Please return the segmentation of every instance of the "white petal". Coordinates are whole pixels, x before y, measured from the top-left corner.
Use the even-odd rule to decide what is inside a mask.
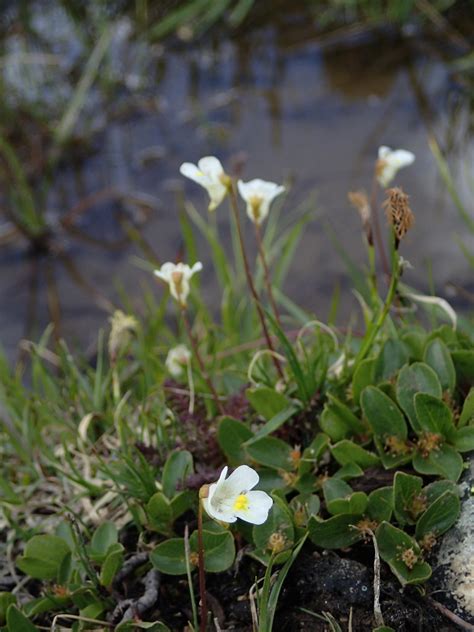
[[[284,191],[285,187],[269,181],[256,178],[246,183],[241,180],[238,181],[238,187],[241,197],[247,202],[251,197],[256,196],[268,201],[270,203],[273,199]]]
[[[170,279],[171,279],[171,275],[176,268],[176,264],[169,262],[165,262],[159,270],[154,270],[154,274],[158,277],[165,281],[169,283]]]
[[[250,490],[258,484],[259,476],[255,470],[246,465],[241,465],[235,469],[225,482],[225,492],[228,497],[235,497]]]
[[[203,268],[203,267],[202,263],[198,261],[199,262],[194,263],[194,265],[190,268],[189,272],[189,276],[191,276],[197,272],[201,271]]]
[[[411,165],[415,160],[415,156],[411,151],[400,149],[393,152],[390,158],[391,162],[395,165],[397,169],[407,166]]]
[[[220,182],[214,182],[206,187],[210,198],[210,203],[208,209],[209,211],[213,211],[220,205],[227,193],[227,188]]]
[[[237,184],[238,190],[241,196],[246,202],[248,199],[252,194],[253,189],[251,185],[251,183],[246,183],[241,180],[239,180]]]
[[[206,188],[210,183],[209,177],[204,173],[195,165],[191,163],[183,163],[180,168],[180,173],[186,177]]]
[[[378,158],[382,160],[386,159],[386,158],[392,151],[390,147],[386,146],[380,146],[378,152]]]
[[[154,271],[154,275],[163,280],[167,282],[168,282],[168,278],[161,270],[155,269]]]
[[[206,512],[210,517],[220,521],[229,523],[236,522],[237,518],[234,512],[230,508],[226,507],[224,509],[220,509],[213,505],[210,497],[203,499],[203,506]]]
[[[382,187],[387,187],[391,183],[395,176],[397,172],[397,168],[391,163],[387,160],[386,164],[384,164],[377,178]]]
[[[239,510],[235,511],[235,515],[239,518],[243,520],[257,525],[262,524],[267,520],[269,512],[273,504],[273,500],[266,492],[260,491],[251,491],[246,495],[249,502],[249,507],[245,510]]]
[[[260,224],[265,220],[268,215],[270,208],[270,202],[267,200],[263,200],[260,206],[259,211],[258,224]]]
[[[228,466],[225,466],[222,470],[218,480],[217,483],[217,485],[223,482],[226,478],[228,471]]]
[[[200,170],[214,180],[218,180],[220,175],[224,174],[224,170],[220,161],[216,157],[212,156],[207,156],[200,159],[198,163],[198,166]]]

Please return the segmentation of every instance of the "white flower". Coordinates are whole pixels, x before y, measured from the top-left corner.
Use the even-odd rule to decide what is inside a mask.
[[[169,350],[165,363],[166,368],[172,376],[177,377],[181,375],[184,367],[186,367],[191,358],[191,353],[187,347],[183,344],[181,344]]]
[[[182,307],[186,306],[186,300],[190,291],[190,286],[189,281],[193,274],[203,269],[201,262],[196,262],[191,268],[188,264],[167,262],[163,264],[159,270],[155,270],[154,274],[168,284],[172,296],[179,302]]]
[[[186,162],[181,165],[180,169],[180,173],[199,184],[207,190],[210,198],[209,211],[215,210],[223,200],[228,190],[230,179],[225,172],[220,161],[215,156],[207,156],[200,159],[197,166],[191,163]]]
[[[230,476],[226,479],[228,467],[224,467],[217,482],[209,486],[207,497],[202,500],[205,509],[209,516],[217,520],[228,523],[234,522],[239,518],[247,522],[255,524],[263,524],[266,520],[274,500],[266,493],[262,491],[249,491],[258,484],[259,476],[256,471],[245,464],[235,469]]]
[[[268,214],[272,200],[286,190],[285,187],[277,184],[259,179],[254,179],[248,182],[238,181],[238,189],[241,196],[247,204],[247,215],[255,224],[261,224]]]
[[[411,165],[415,159],[415,155],[411,152],[403,149],[393,150],[386,146],[381,146],[378,151],[378,160],[376,164],[376,177],[381,186],[386,187],[392,182],[399,169]]]

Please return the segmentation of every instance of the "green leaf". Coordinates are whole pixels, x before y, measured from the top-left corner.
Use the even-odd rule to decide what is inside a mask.
[[[335,442],[339,441],[350,435],[350,430],[346,423],[339,416],[336,409],[329,404],[326,403],[320,417],[320,428]]]
[[[378,522],[389,521],[393,511],[393,486],[387,486],[376,489],[369,494],[366,512],[370,518]]]
[[[396,519],[400,525],[411,524],[415,524],[418,517],[417,506],[413,501],[420,497],[422,491],[423,481],[420,477],[414,476],[399,471],[395,473],[393,486],[394,502],[394,511]]]
[[[445,439],[450,440],[455,435],[455,428],[452,419],[452,413],[447,405],[441,400],[428,394],[423,393],[419,393],[414,396],[415,408],[419,426],[422,432],[441,434]]]
[[[246,390],[246,396],[250,403],[257,413],[267,420],[269,420],[273,418],[284,410],[289,408],[290,402],[286,396],[278,392],[274,389],[266,387],[260,387],[256,388],[250,388]]]
[[[436,500],[443,494],[447,491],[451,492],[458,496],[459,496],[459,488],[457,484],[452,481],[448,480],[438,480],[431,483],[424,488],[424,492],[426,496],[428,501],[428,505],[432,504]]]
[[[397,400],[401,407],[408,417],[412,426],[415,431],[421,431],[416,414],[414,402],[414,396],[418,393],[427,393],[437,398],[441,398],[442,390],[439,380],[434,370],[425,363],[417,362],[411,365],[407,365],[402,368],[398,376],[396,387]]]
[[[421,361],[423,356],[423,351],[425,344],[426,335],[424,331],[420,331],[419,329],[411,329],[404,332],[401,336],[402,341],[404,342],[409,351],[411,359],[417,361]]]
[[[474,384],[474,350],[468,349],[470,350],[465,350],[453,351],[451,355],[454,363],[458,383],[465,383],[469,385]]]
[[[354,463],[348,463],[343,466],[333,474],[333,478],[339,478],[343,480],[350,480],[353,478],[359,477],[364,475],[364,472],[360,466]]]
[[[279,326],[275,319],[267,311],[267,317],[272,329],[278,338],[288,362],[289,367],[292,373],[298,388],[298,397],[304,402],[308,404],[313,394],[309,390],[304,371],[293,348],[293,346]]]
[[[280,427],[297,412],[298,412],[299,408],[293,405],[291,405],[286,408],[282,410],[278,413],[258,430],[253,438],[249,439],[245,444],[248,445],[258,440],[263,437],[268,435],[275,431]]]
[[[447,390],[451,393],[453,392],[456,384],[456,374],[454,364],[449,351],[445,343],[439,338],[435,338],[426,347],[424,355],[424,361],[434,369],[439,379],[443,391]]]
[[[323,491],[328,512],[334,515],[341,514],[361,515],[364,513],[368,503],[368,498],[366,494],[362,492],[354,492],[350,486],[341,479],[331,478],[323,483]]]
[[[110,547],[106,558],[102,565],[99,580],[101,585],[107,587],[111,586],[115,576],[122,566],[124,557],[124,548],[119,542]]]
[[[404,343],[399,340],[393,339],[388,339],[384,344],[375,363],[374,372],[374,383],[377,384],[382,381],[389,380],[395,375],[402,366],[408,362],[409,357]]]
[[[280,593],[285,579],[292,565],[296,559],[307,538],[307,534],[305,534],[293,550],[290,556],[280,571],[273,585],[268,601],[267,612],[267,625],[260,629],[267,630],[273,630],[274,628],[273,624]]]
[[[350,408],[333,395],[328,393],[329,404],[335,413],[348,429],[350,433],[357,435],[362,435],[366,434],[368,429],[362,421],[352,412]]]
[[[319,497],[315,494],[307,493],[303,493],[292,498],[289,505],[294,516],[295,525],[298,527],[306,525],[310,516],[316,516],[319,512],[321,503]]]
[[[187,491],[180,492],[174,496],[170,503],[171,512],[172,514],[172,520],[173,522],[194,505],[197,500],[197,496],[195,492],[190,490],[185,490]]]
[[[12,603],[7,610],[6,616],[7,628],[8,632],[39,632],[38,628]]]
[[[352,463],[359,465],[363,469],[365,469],[377,465],[380,461],[378,456],[366,450],[359,445],[349,440],[345,439],[331,447],[331,452],[337,462],[342,466]]]
[[[404,417],[394,402],[378,388],[370,386],[363,390],[361,399],[363,411],[368,421],[374,432],[382,441],[389,436],[394,436],[403,439],[407,439],[407,426]]]
[[[330,440],[329,436],[323,433],[317,433],[316,435],[309,445],[304,449],[298,468],[298,473],[300,476],[307,472],[309,472],[313,470],[315,466],[320,460],[326,452],[329,446]]]
[[[73,562],[72,553],[68,552],[64,557],[59,567],[56,579],[59,585],[65,585],[69,583],[74,566]]]
[[[22,504],[22,501],[19,495],[15,492],[13,488],[7,480],[0,476],[0,503],[8,503],[16,505]]]
[[[456,482],[459,478],[463,469],[463,461],[461,456],[455,449],[450,446],[445,444],[438,450],[433,451],[429,456],[427,460],[437,469],[437,473],[450,480]]]
[[[459,429],[455,432],[453,444],[456,450],[460,452],[468,452],[474,450],[474,426],[470,426]]]
[[[183,538],[171,538],[157,545],[150,555],[150,559],[154,567],[165,574],[174,575],[181,575],[186,573],[186,565],[185,546]]]
[[[415,535],[418,540],[422,539],[426,535],[430,533],[437,537],[447,531],[456,521],[460,512],[460,501],[458,495],[450,491],[446,491],[430,505],[417,522]]]
[[[462,458],[458,452],[450,446],[445,444],[440,449],[432,451],[427,457],[423,457],[420,453],[416,452],[413,457],[413,466],[416,471],[425,475],[439,475],[452,481],[456,482],[461,474],[463,467],[463,462]]]
[[[193,472],[193,458],[190,452],[183,450],[179,450],[171,453],[167,459],[163,469],[162,484],[164,494],[170,499],[179,491],[178,487],[181,485],[183,486],[187,477]]]
[[[173,513],[170,500],[161,492],[156,492],[150,499],[146,506],[146,510],[150,528],[160,533],[168,534],[170,529],[173,518]]]
[[[68,545],[62,538],[52,535],[38,535],[32,537],[27,543],[24,551],[24,555],[17,559],[16,563],[19,569],[32,578],[50,580],[55,579],[64,558],[70,551]]]
[[[110,547],[114,544],[118,542],[118,533],[117,528],[114,523],[110,521],[107,521],[99,525],[99,526],[94,533],[91,540],[89,553],[92,560],[100,562],[104,560]]]
[[[12,604],[16,604],[16,599],[15,595],[10,592],[0,592],[0,625],[4,625],[6,621],[6,614],[8,607]]]
[[[294,543],[295,535],[291,512],[285,502],[277,496],[273,495],[274,503],[270,511],[267,519],[263,524],[254,526],[252,530],[252,535],[255,546],[262,551],[267,552],[270,556],[271,548],[269,543],[270,537],[274,534],[280,534],[284,539],[286,549],[291,549]],[[278,555],[276,561],[279,562]]]
[[[373,385],[375,381],[375,359],[366,359],[360,362],[354,372],[352,380],[352,387],[353,399],[356,404],[360,404],[360,399],[362,392],[366,386]]]
[[[223,417],[219,423],[217,433],[217,438],[220,446],[227,458],[230,465],[235,466],[244,463],[246,459],[246,455],[243,446],[244,443],[253,437],[252,431],[242,422],[230,417]]]
[[[362,533],[355,527],[362,517],[361,515],[340,514],[325,520],[321,520],[312,516],[308,522],[308,529],[310,538],[314,544],[320,547],[330,549],[345,548],[352,545],[363,538]]]
[[[283,441],[274,437],[265,437],[245,447],[250,458],[262,465],[276,469],[290,470],[292,468],[291,447]]]
[[[380,557],[389,564],[392,570],[402,584],[414,584],[426,581],[431,576],[431,569],[429,565],[422,561],[420,548],[417,542],[406,533],[387,522],[383,522],[377,529],[375,533],[379,549]],[[411,553],[412,555],[404,560],[404,556]]]
[[[469,392],[464,402],[461,414],[458,423],[458,429],[467,425],[474,425],[474,387],[471,387]]]
[[[207,572],[214,572],[216,573],[223,572],[232,566],[235,558],[235,548],[234,539],[230,531],[223,529],[212,523],[203,526],[204,567]],[[194,531],[190,538],[190,547],[194,552],[198,552],[198,536],[197,531]]]

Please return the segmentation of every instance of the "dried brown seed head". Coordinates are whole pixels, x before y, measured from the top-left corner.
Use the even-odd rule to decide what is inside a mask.
[[[409,205],[409,196],[403,192],[401,188],[395,187],[386,190],[387,198],[383,205],[385,209],[386,214],[389,224],[393,226],[396,239],[396,247],[414,223],[414,216]]]
[[[277,554],[285,550],[286,546],[286,539],[285,535],[278,531],[271,534],[268,540],[267,544],[267,548],[271,550],[273,553]]]

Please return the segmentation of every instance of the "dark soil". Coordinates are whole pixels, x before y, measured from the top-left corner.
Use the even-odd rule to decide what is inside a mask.
[[[326,632],[330,630],[329,624],[306,612],[302,608],[319,615],[325,612],[331,614],[344,632],[349,631],[349,621],[352,620],[352,632],[370,632],[376,625],[373,614],[373,579],[372,564],[366,565],[359,561],[330,552],[318,553],[309,546],[301,554],[287,578],[280,599],[274,625],[275,632],[295,632],[299,631]],[[244,555],[237,570],[207,576],[208,605],[212,612],[212,619],[216,618],[223,632],[253,632],[248,591],[256,578],[263,576],[262,567]],[[401,588],[394,580],[388,569],[382,568],[381,587],[381,606],[385,623],[398,632],[454,632],[461,629],[441,615],[416,587]],[[155,614],[175,632],[184,630],[192,615],[186,578],[163,577],[160,589],[160,604]],[[197,576],[194,591],[198,596]]]

